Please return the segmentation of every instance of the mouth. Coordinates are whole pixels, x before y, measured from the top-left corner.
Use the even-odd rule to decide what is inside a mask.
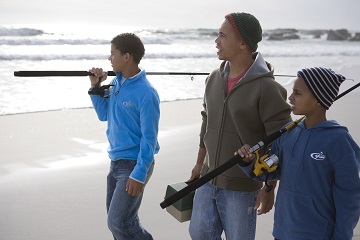
[[[295,105],[291,105],[291,111],[294,112],[296,108],[295,109]]]
[[[295,107],[294,103],[291,102],[289,103],[290,105],[292,111]]]

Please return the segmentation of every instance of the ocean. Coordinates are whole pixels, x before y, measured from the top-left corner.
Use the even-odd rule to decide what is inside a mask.
[[[217,29],[166,29],[121,27],[117,28],[104,26],[97,28],[90,26],[70,26],[50,25],[26,26],[0,26],[0,115],[14,114],[53,110],[92,107],[87,92],[89,85],[88,77],[14,77],[14,71],[51,71],[55,70],[70,71],[86,71],[93,67],[101,67],[105,70],[112,71],[108,58],[110,51],[110,42],[113,37],[122,32],[135,32],[144,42],[146,53],[139,66],[149,72],[209,72],[219,66],[220,62],[217,58],[214,40],[217,34]],[[354,62],[360,62],[360,41],[332,41],[326,40],[326,33],[316,38],[308,31],[298,30],[299,39],[276,41],[267,39],[265,35],[258,49],[267,61],[273,64],[277,75],[295,75],[299,68],[317,66],[330,67],[339,72],[351,67]],[[179,100],[201,98],[203,94],[205,76],[199,76],[183,75],[179,76],[169,75],[149,75],[148,78],[158,91],[161,101],[174,101]],[[278,76],[276,80],[284,86],[291,84],[294,78]],[[355,76],[346,76],[356,80],[360,72]]]

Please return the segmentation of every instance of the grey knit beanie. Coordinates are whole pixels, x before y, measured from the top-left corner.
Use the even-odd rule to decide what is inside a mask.
[[[258,47],[258,41],[259,43],[262,39],[262,29],[260,24],[258,20],[252,15],[251,14],[242,12],[240,13],[236,12],[238,13],[231,13],[225,16],[225,17],[231,24],[236,31],[245,42],[250,49],[254,52],[256,51]]]
[[[304,68],[297,72],[298,77],[304,80],[306,84],[315,97],[321,104],[323,106],[328,110],[338,95],[340,85],[346,78],[341,75],[336,73],[330,69],[319,67],[314,67],[312,68]]]

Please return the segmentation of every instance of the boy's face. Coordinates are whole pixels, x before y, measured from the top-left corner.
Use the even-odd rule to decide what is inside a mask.
[[[319,105],[318,101],[314,96],[304,81],[299,77],[297,77],[294,83],[293,91],[289,98],[293,114],[298,115],[303,115],[308,116],[315,111],[319,110]]]
[[[119,49],[118,50],[114,44],[111,44],[111,53],[108,59],[110,61],[114,72],[122,72],[124,69],[125,65],[128,60],[128,54],[122,54]]]

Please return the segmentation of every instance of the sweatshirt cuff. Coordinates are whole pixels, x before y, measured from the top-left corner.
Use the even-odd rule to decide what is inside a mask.
[[[144,184],[144,182],[140,181],[139,180],[134,178],[130,176],[129,177],[129,178],[137,182]]]
[[[135,170],[136,166],[133,171],[130,175],[129,177],[134,180],[141,183],[145,183],[146,177],[146,172],[144,175],[141,171],[137,171],[136,168]]]
[[[240,167],[246,167],[250,165],[251,165],[252,162],[248,163],[248,162],[243,161],[243,159],[241,159],[238,164]]]

